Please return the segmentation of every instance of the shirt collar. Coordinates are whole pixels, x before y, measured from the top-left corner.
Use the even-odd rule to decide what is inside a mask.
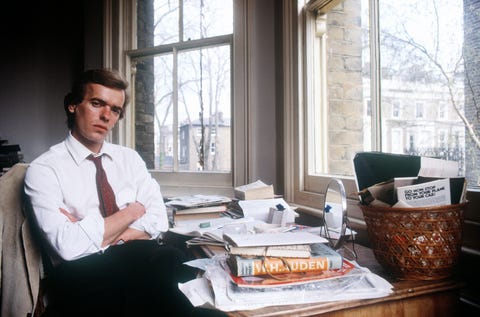
[[[89,156],[92,154],[96,156],[104,154],[112,159],[113,159],[113,148],[112,144],[105,141],[104,142],[100,151],[98,154],[93,153],[81,143],[69,132],[69,134],[65,142],[68,150],[77,164],[79,164]]]

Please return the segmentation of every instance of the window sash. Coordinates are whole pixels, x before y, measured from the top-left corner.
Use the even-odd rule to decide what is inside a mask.
[[[180,51],[195,49],[204,47],[213,46],[224,44],[232,45],[233,41],[233,34],[228,34],[224,35],[201,39],[160,45],[153,47],[138,49],[127,50],[126,53],[130,59],[146,57],[150,57],[167,53],[171,53],[175,50]]]
[[[287,34],[288,45],[295,45],[299,56],[291,55],[289,61],[299,66],[298,71],[292,78],[300,80],[293,95],[298,101],[293,106],[297,107],[295,114],[294,131],[297,135],[298,145],[295,149],[296,156],[290,160],[299,164],[291,178],[295,189],[291,194],[291,200],[301,205],[319,209],[322,205],[323,193],[329,180],[333,177],[342,179],[346,187],[346,192],[351,196],[350,204],[358,203],[358,198],[355,194],[357,188],[353,177],[313,174],[308,165],[310,157],[307,149],[314,142],[308,139],[312,134],[316,135],[316,131],[309,130],[309,121],[316,110],[310,108],[319,106],[317,102],[311,95],[311,86],[317,79],[311,75],[316,66],[312,64],[314,47],[310,42],[312,38],[312,20],[314,16],[313,12],[325,12],[318,5],[325,2],[321,0],[314,1],[296,0],[297,9],[296,14],[298,18],[296,25],[291,25],[291,34]],[[378,151],[382,149],[381,100],[380,82],[381,78],[380,69],[379,0],[369,0],[369,26],[370,32],[369,36],[370,60],[370,99],[365,107],[366,111],[370,111],[372,120],[371,125],[371,151]],[[415,138],[434,140],[436,139],[433,131],[428,124],[420,133],[413,131],[406,131],[401,135],[403,145],[406,146],[417,143]],[[426,117],[425,110],[421,106],[414,103],[412,107],[422,113],[422,118]],[[439,113],[437,118],[447,120],[448,114],[444,112],[443,116]],[[289,142],[296,142],[288,139],[285,147],[292,146]],[[321,117],[315,117],[316,122],[323,122]],[[403,107],[400,103],[399,114],[402,113]],[[284,172],[288,177],[288,164]],[[386,135],[387,140],[392,135]],[[298,37],[291,35],[298,33]],[[315,87],[319,91],[318,83]]]
[[[287,198],[295,203],[306,208],[312,208],[320,212],[323,205],[325,190],[332,177],[342,180],[349,200],[349,204],[354,204],[358,202],[356,181],[353,176],[324,175],[313,172],[317,170],[308,162],[315,155],[309,154],[308,147],[322,153],[323,157],[322,161],[326,164],[328,152],[325,148],[325,139],[329,135],[325,132],[313,131],[307,120],[315,120],[325,127],[328,113],[325,100],[315,100],[312,88],[314,84],[317,90],[320,82],[325,82],[325,78],[315,78],[315,67],[319,75],[318,70],[327,65],[311,63],[315,60],[313,55],[316,49],[320,53],[321,61],[325,58],[326,52],[322,53],[322,39],[318,37],[321,15],[316,13],[325,13],[344,0],[334,1],[310,1],[305,5],[304,1],[298,0],[298,24],[297,29],[293,28],[293,32],[298,31],[298,65],[302,65],[298,70],[299,83],[298,88],[298,106],[295,117],[298,121],[294,124],[300,140],[296,149],[297,157],[292,159],[298,163],[293,176],[294,189]],[[371,146],[372,151],[379,149],[382,142],[381,133],[380,93],[379,89],[380,71],[376,67],[379,63],[379,48],[380,42],[377,30],[374,26],[379,24],[376,16],[372,17],[372,14],[378,13],[378,6],[377,1],[369,1],[374,3],[370,5],[370,39],[371,79],[370,86],[372,127]],[[308,138],[314,134],[317,140]],[[310,39],[316,38],[313,45]],[[333,6],[321,7],[325,4]]]
[[[174,159],[173,162],[173,171],[166,171],[166,173],[175,173],[180,171],[179,165],[182,161],[182,152],[179,153],[180,144],[179,135],[179,128],[178,109],[179,105],[178,94],[179,90],[178,83],[178,61],[179,55],[183,52],[190,52],[194,50],[206,49],[214,47],[228,46],[230,50],[230,57],[234,56],[232,55],[233,46],[233,34],[218,36],[208,38],[200,39],[183,42],[170,43],[142,49],[132,50],[126,52],[133,64],[134,64],[142,59],[171,54],[173,59],[173,97],[173,111],[172,134]],[[230,82],[233,83],[233,62],[231,57],[230,60]],[[205,172],[201,171],[190,172],[186,171],[187,173],[191,173],[193,178],[195,174]],[[135,86],[135,82],[132,82],[132,90]],[[230,129],[233,129],[233,119]],[[232,168],[232,162],[229,162],[230,167]],[[135,103],[134,97],[131,103]],[[208,175],[212,175],[213,172],[209,172]],[[229,91],[232,91],[231,86]],[[156,169],[151,170],[156,172]],[[219,172],[223,174],[226,172]]]
[[[180,194],[197,193],[206,193],[230,195],[236,185],[246,183],[248,172],[247,130],[249,126],[246,113],[248,105],[248,98],[245,84],[248,80],[248,66],[249,45],[247,33],[253,31],[247,22],[250,15],[250,7],[247,1],[233,0],[234,8],[234,35],[218,36],[207,39],[206,41],[226,41],[233,46],[231,59],[232,63],[231,73],[233,74],[232,87],[232,118],[235,118],[235,123],[232,127],[232,169],[230,173],[217,173],[209,172],[199,173],[179,172],[175,173],[167,172],[151,171],[152,176],[157,180],[162,188],[162,192],[166,197]],[[149,49],[136,50],[137,45],[136,40],[136,1],[126,0],[113,1],[104,0],[104,67],[116,68],[132,81],[131,70],[132,58],[142,56],[152,51],[160,53],[164,50],[169,50],[168,45],[164,45]],[[124,119],[120,121],[109,138],[112,142],[133,148],[135,148],[135,120],[134,103],[127,108]],[[204,40],[194,40],[183,43],[179,48],[185,48],[190,45],[195,45]]]

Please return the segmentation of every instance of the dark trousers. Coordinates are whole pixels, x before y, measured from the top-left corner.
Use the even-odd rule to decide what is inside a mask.
[[[110,247],[102,254],[90,255],[80,259],[63,263],[53,269],[48,276],[49,285],[48,289],[50,301],[47,306],[47,316],[190,316],[197,315],[190,302],[178,288],[178,282],[185,282],[194,278],[196,271],[181,263],[187,260],[184,254],[178,249],[172,246],[160,245],[155,241],[139,240],[128,242],[122,245]],[[215,314],[220,312],[209,312]]]

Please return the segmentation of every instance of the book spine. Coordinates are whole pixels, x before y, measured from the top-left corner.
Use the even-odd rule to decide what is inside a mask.
[[[228,262],[233,274],[237,276],[251,276],[272,274],[271,275],[290,273],[309,272],[320,272],[322,271],[341,268],[341,264],[336,266],[337,261],[333,261],[327,257],[301,258],[288,258],[266,257],[262,257],[250,258],[238,256],[233,256],[229,258]]]

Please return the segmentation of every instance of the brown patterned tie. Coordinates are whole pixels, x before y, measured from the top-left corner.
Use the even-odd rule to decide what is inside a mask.
[[[115,200],[115,195],[109,183],[108,182],[107,177],[102,165],[102,156],[95,157],[91,155],[87,158],[93,161],[96,167],[96,179],[97,189],[100,205],[100,209],[104,217],[107,217],[119,210]]]

